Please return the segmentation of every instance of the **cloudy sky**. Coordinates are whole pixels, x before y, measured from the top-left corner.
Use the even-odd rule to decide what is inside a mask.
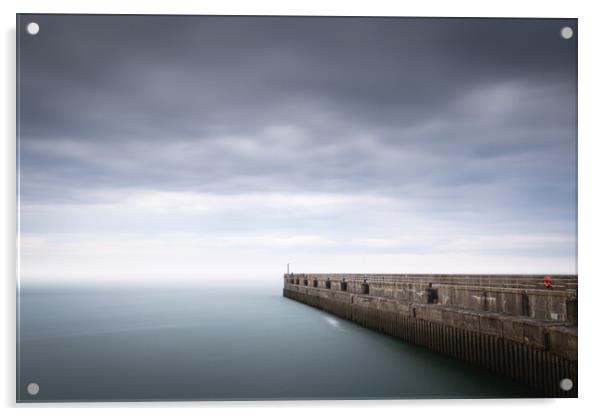
[[[576,27],[576,20],[223,17],[95,16],[21,15],[19,30],[20,246],[22,282],[234,282],[249,276],[279,282],[288,261],[299,272],[576,273],[576,36],[567,41],[559,35],[563,26]],[[34,20],[41,25],[37,36],[26,35],[24,25]]]

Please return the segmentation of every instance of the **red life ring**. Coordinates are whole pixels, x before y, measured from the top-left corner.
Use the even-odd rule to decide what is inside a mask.
[[[551,286],[551,277],[547,275],[548,276],[545,276],[543,281],[546,288],[550,288]]]

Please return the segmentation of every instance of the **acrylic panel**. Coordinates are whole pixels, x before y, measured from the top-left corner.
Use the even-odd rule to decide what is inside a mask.
[[[412,399],[577,397],[577,19],[569,19],[19,14],[17,18],[17,153],[18,207],[17,314],[17,402],[342,399]]]

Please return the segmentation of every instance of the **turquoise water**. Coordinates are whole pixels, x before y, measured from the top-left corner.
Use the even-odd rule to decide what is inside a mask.
[[[258,399],[447,398],[508,397],[529,397],[535,394],[522,385],[500,376],[400,341],[283,297],[279,287],[244,289],[219,289],[86,288],[22,290],[20,300],[20,334],[18,368],[18,399],[22,401],[94,401]],[[40,391],[35,397],[27,394],[26,386],[31,382],[39,383]]]

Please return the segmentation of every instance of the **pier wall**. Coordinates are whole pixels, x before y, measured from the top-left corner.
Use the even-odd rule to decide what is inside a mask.
[[[551,276],[552,284],[548,289],[543,284],[543,276],[517,276],[387,275],[359,275],[292,274],[284,276],[284,296],[323,310],[367,327],[513,378],[540,392],[546,397],[577,397],[577,276]],[[571,379],[575,386],[568,392],[561,389],[558,382],[565,378]],[[428,303],[429,282],[438,296],[433,303]]]

